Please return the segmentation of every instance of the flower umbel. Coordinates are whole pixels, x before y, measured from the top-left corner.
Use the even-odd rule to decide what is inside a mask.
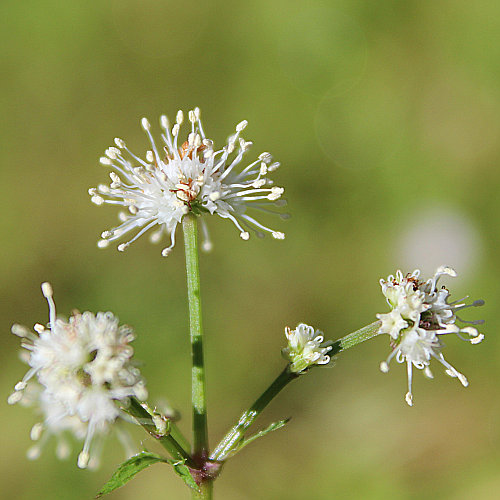
[[[323,333],[306,324],[301,323],[293,330],[286,326],[285,332],[288,342],[288,346],[282,349],[282,354],[290,363],[290,371],[298,374],[302,373],[310,367],[314,365],[324,365],[329,363],[331,357],[326,354],[332,349],[330,341],[323,343],[324,339]]]
[[[485,301],[477,300],[469,304],[464,303],[465,298],[454,302],[448,302],[450,293],[445,287],[437,288],[437,282],[442,275],[456,277],[456,272],[448,266],[441,266],[432,278],[425,281],[419,279],[421,271],[417,270],[405,275],[400,271],[384,280],[380,281],[383,293],[392,310],[387,314],[376,314],[381,323],[379,333],[387,333],[391,338],[392,351],[387,360],[381,363],[380,367],[383,372],[389,371],[389,363],[394,356],[399,363],[407,362],[408,382],[408,391],[405,398],[410,407],[413,403],[412,386],[412,368],[424,369],[424,374],[431,379],[433,376],[429,366],[431,358],[437,359],[445,368],[448,375],[458,378],[464,386],[468,385],[467,378],[446,361],[441,351],[444,347],[441,337],[447,334],[454,334],[463,340],[476,344],[482,341],[485,336],[472,326],[463,326],[464,322],[470,325],[482,324],[483,320],[473,321],[465,321],[457,316],[458,312],[468,307],[475,307],[483,305]]]
[[[132,238],[118,246],[118,250],[123,251],[134,241],[149,230],[156,227],[156,231],[151,234],[151,241],[159,241],[164,233],[170,234],[170,245],[162,250],[162,256],[168,256],[175,244],[176,227],[187,213],[216,215],[233,221],[244,241],[250,239],[249,229],[261,237],[270,232],[275,239],[284,239],[284,234],[265,226],[247,214],[247,208],[252,207],[259,210],[278,214],[285,219],[287,215],[271,209],[285,204],[284,200],[280,200],[284,188],[274,186],[267,174],[279,168],[280,163],[272,162],[271,153],[263,153],[254,161],[242,169],[237,169],[244,155],[252,145],[240,136],[247,125],[247,121],[240,122],[222,150],[214,150],[213,141],[207,138],[202,127],[199,107],[188,113],[191,126],[185,141],[179,138],[184,117],[183,112],[178,111],[175,124],[171,127],[166,115],[161,117],[160,122],[164,132],[161,136],[162,143],[159,147],[152,136],[150,122],[145,118],[140,122],[149,139],[151,148],[142,159],[130,151],[122,139],[115,139],[116,147],[109,147],[99,162],[112,168],[110,186],[102,185],[88,190],[93,202],[98,205],[105,203],[122,206],[127,210],[120,213],[121,225],[103,233],[97,246],[102,247],[130,232],[137,231]],[[205,222],[202,218],[202,229],[204,237],[203,248],[209,251],[211,247]]]
[[[133,330],[126,326],[119,326],[117,318],[111,313],[73,313],[68,322],[56,317],[55,305],[52,296],[52,287],[47,283],[42,283],[42,291],[49,304],[49,322],[46,328],[38,323],[34,328],[36,334],[17,324],[12,327],[12,332],[23,339],[22,345],[27,351],[26,361],[30,368],[24,377],[16,386],[8,401],[12,404],[19,402],[36,405],[44,420],[33,427],[30,437],[42,440],[27,452],[30,458],[38,458],[41,446],[51,434],[58,436],[58,455],[62,457],[68,454],[68,446],[62,433],[67,430],[80,440],[84,439],[84,446],[78,458],[78,467],[97,466],[99,452],[90,448],[94,436],[105,434],[121,414],[115,402],[125,400],[129,397],[146,398],[147,393],[139,372],[131,363],[133,349],[129,344],[134,338]],[[127,437],[117,429],[121,439],[127,446]],[[38,383],[32,380],[36,376]]]

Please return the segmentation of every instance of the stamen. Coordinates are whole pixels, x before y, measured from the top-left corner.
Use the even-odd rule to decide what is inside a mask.
[[[48,303],[49,309],[49,320],[51,327],[54,327],[56,320],[56,315],[55,304],[53,298],[53,291],[51,286],[48,282],[44,282],[41,286],[42,292]]]
[[[407,365],[408,385],[408,391],[405,397],[406,402],[409,406],[413,406],[412,385],[412,363],[411,361],[407,361]]]
[[[244,120],[243,119],[236,127],[236,131],[239,132],[243,131],[246,127],[248,125],[248,121]]]

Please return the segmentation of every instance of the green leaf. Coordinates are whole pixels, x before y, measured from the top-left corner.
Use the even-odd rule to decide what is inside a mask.
[[[154,453],[146,452],[141,452],[122,463],[114,473],[110,479],[97,494],[95,498],[99,498],[104,495],[109,493],[122,486],[135,476],[140,471],[158,462],[165,462],[166,460],[162,457]]]
[[[266,428],[260,431],[246,439],[242,439],[242,440],[237,448],[231,455],[233,455],[238,452],[242,449],[247,445],[259,438],[264,436],[271,432],[275,431],[285,426],[289,422],[290,418],[288,418],[272,423]]]
[[[176,474],[183,480],[186,485],[195,490],[199,492],[199,488],[188,467],[186,466],[184,461],[166,460],[173,468]]]

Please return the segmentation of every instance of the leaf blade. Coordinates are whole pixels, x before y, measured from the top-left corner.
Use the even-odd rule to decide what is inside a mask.
[[[113,491],[122,486],[132,479],[138,472],[156,463],[166,461],[164,458],[157,454],[149,452],[140,452],[119,465],[119,466],[108,481],[105,484],[97,494],[95,498],[99,498]]]
[[[290,418],[286,418],[276,422],[271,423],[268,427],[247,438],[242,438],[239,442],[238,446],[226,457],[226,459],[233,456],[240,451],[246,446],[257,439],[266,435],[271,432],[275,431],[285,426],[289,422]]]
[[[173,467],[174,471],[183,481],[186,485],[196,491],[199,491],[199,488],[188,467],[185,465],[184,461],[168,460],[166,461]]]

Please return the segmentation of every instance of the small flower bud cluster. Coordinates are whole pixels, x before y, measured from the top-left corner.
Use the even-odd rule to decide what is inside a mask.
[[[119,326],[117,318],[111,313],[73,313],[68,322],[56,317],[55,305],[52,296],[52,287],[45,282],[41,289],[48,302],[50,321],[46,328],[38,323],[34,328],[36,334],[19,325],[12,326],[12,332],[23,339],[22,345],[29,353],[26,360],[30,368],[24,377],[16,386],[8,401],[12,404],[22,401],[27,404],[35,404],[45,420],[33,426],[31,437],[40,443],[29,449],[28,456],[36,459],[41,451],[41,446],[51,433],[59,438],[58,456],[67,456],[69,449],[62,432],[68,431],[79,439],[84,439],[83,449],[78,458],[78,467],[97,466],[98,453],[91,454],[91,442],[95,436],[105,434],[121,414],[116,402],[133,396],[142,400],[148,396],[139,372],[131,363],[133,349],[129,344],[135,338],[132,330],[126,326]]]
[[[293,330],[286,326],[285,332],[288,342],[288,346],[282,349],[282,354],[290,363],[290,371],[299,374],[303,373],[309,368],[314,365],[325,365],[329,363],[331,357],[326,354],[332,349],[330,342],[323,343],[324,339],[322,332],[314,329],[314,327],[301,323]]]
[[[280,199],[285,189],[274,185],[268,175],[281,165],[273,161],[270,153],[264,152],[254,161],[239,171],[237,167],[252,144],[240,136],[248,124],[246,120],[239,123],[223,148],[216,151],[212,141],[205,136],[201,121],[199,107],[188,112],[190,130],[184,143],[179,138],[184,116],[182,110],[177,113],[175,124],[171,127],[167,116],[160,117],[162,145],[158,147],[152,135],[150,122],[143,117],[141,124],[149,139],[151,148],[142,159],[131,152],[122,139],[115,138],[115,146],[108,148],[100,161],[104,166],[114,168],[110,173],[111,185],[102,184],[89,190],[92,202],[97,205],[108,204],[123,206],[125,211],[120,213],[121,226],[102,233],[98,246],[103,249],[111,242],[135,230],[135,235],[126,242],[118,245],[118,250],[123,251],[134,241],[150,229],[157,229],[151,235],[151,241],[159,241],[164,233],[170,234],[170,245],[162,250],[162,256],[168,256],[175,244],[176,228],[186,214],[205,215],[215,215],[231,220],[238,230],[243,241],[250,238],[249,229],[259,236],[269,233],[276,239],[284,239],[284,233],[269,228],[247,214],[247,209],[252,207],[261,211],[277,214],[286,219],[288,215],[272,209],[286,204]],[[201,219],[204,241],[201,248],[211,249],[205,222]]]
[[[407,362],[408,380],[408,391],[405,398],[409,405],[413,405],[412,384],[412,368],[422,369],[429,378],[433,377],[429,367],[431,358],[437,359],[445,368],[447,374],[458,379],[464,386],[468,385],[467,378],[447,362],[441,352],[443,345],[440,337],[447,334],[455,334],[460,338],[474,344],[481,342],[484,337],[472,326],[460,326],[456,322],[472,325],[482,324],[482,320],[476,321],[465,321],[457,316],[457,312],[468,307],[475,307],[483,305],[485,301],[477,300],[470,304],[466,304],[461,301],[448,302],[450,293],[445,287],[437,288],[437,282],[442,275],[454,277],[458,274],[449,266],[441,266],[432,278],[425,281],[420,279],[420,270],[405,275],[400,271],[384,280],[380,281],[383,293],[392,310],[388,313],[376,315],[381,322],[380,332],[390,335],[392,351],[386,361],[382,362],[380,367],[383,372],[389,371],[389,363],[394,356],[399,363]]]

